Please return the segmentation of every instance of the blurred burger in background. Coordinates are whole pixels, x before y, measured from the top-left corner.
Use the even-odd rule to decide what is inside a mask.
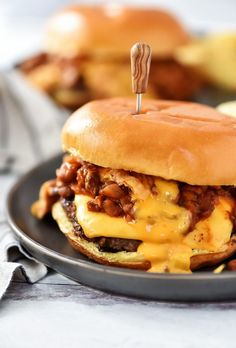
[[[177,48],[175,57],[178,61],[186,66],[192,67],[197,70],[211,85],[216,86],[221,89],[236,92],[236,31],[232,32],[225,32],[207,35],[192,42]]]
[[[19,67],[30,82],[50,95],[60,104],[71,109],[75,109],[89,100],[117,96],[130,95],[130,61],[128,52],[135,41],[146,42],[152,47],[152,64],[149,85],[149,97],[175,99],[189,99],[199,88],[201,84],[199,76],[192,67],[186,66],[175,59],[174,55],[177,48],[192,42],[190,36],[175,17],[165,11],[156,9],[147,9],[129,8],[117,5],[107,5],[102,7],[76,6],[68,7],[54,15],[49,21],[45,38],[44,52],[28,59],[21,63]]]

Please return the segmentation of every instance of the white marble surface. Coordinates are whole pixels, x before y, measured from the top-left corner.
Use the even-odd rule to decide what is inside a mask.
[[[95,347],[102,348],[123,347],[127,348],[156,347],[196,348],[200,347],[235,348],[235,303],[201,304],[163,303],[142,301],[109,295],[102,292],[93,290],[71,282],[66,282],[62,276],[52,276],[47,278],[39,284],[31,285],[19,283],[13,283],[4,299],[0,304],[0,337],[1,347],[8,348],[39,348],[43,346],[52,347]]]
[[[64,277],[54,275],[47,278],[35,285],[30,285],[19,283],[13,283],[4,299],[0,304],[0,331],[1,347],[8,348],[14,347],[23,348],[40,347],[44,345],[52,347],[128,347],[174,347],[178,348],[189,347],[235,347],[234,329],[236,303],[202,304],[164,303],[140,301],[110,295],[84,287],[75,283],[65,281]]]

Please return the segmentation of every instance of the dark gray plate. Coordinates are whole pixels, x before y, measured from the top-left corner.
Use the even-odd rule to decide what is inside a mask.
[[[58,272],[77,281],[92,287],[115,293],[143,298],[163,300],[186,301],[202,301],[225,300],[236,299],[236,272],[225,272],[221,274],[214,274],[211,272],[202,272],[186,275],[148,273],[143,271],[137,271],[99,265],[89,260],[85,257],[72,249],[64,236],[59,230],[55,222],[50,218],[39,221],[30,215],[30,207],[33,201],[37,199],[40,186],[45,180],[54,177],[55,170],[59,165],[61,161],[61,156],[57,156],[47,161],[36,167],[18,181],[9,194],[7,205],[8,219],[12,228],[26,250],[36,258]]]

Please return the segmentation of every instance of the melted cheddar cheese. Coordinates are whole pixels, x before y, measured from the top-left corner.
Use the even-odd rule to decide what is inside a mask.
[[[228,242],[231,236],[233,225],[230,219],[229,214],[232,209],[232,205],[230,201],[225,198],[220,198],[218,203],[215,207],[211,215],[206,219],[199,221],[196,225],[194,230],[188,233],[184,239],[184,243],[192,248],[192,249],[203,250],[211,252],[216,252],[220,250],[220,248]]]
[[[158,272],[187,273],[191,272],[190,267],[190,259],[193,254],[195,249],[199,252],[216,251],[229,241],[232,230],[232,224],[229,218],[229,213],[232,209],[230,203],[226,199],[220,198],[218,205],[215,208],[210,217],[197,223],[194,230],[188,233],[191,220],[191,213],[184,208],[179,206],[175,203],[179,193],[177,183],[157,178],[155,182],[157,190],[157,195],[149,194],[143,196],[143,199],[137,199],[137,193],[135,196],[135,222],[128,222],[122,217],[111,217],[104,213],[99,213],[88,211],[87,207],[87,203],[91,198],[84,195],[76,195],[74,202],[77,208],[77,220],[82,227],[85,234],[88,238],[101,237],[101,236],[119,238],[134,239],[142,241],[138,248],[138,253],[142,254],[151,264],[150,272]]]

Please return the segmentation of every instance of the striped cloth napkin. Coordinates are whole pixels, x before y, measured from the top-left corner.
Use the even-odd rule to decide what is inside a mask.
[[[51,156],[60,152],[60,134],[61,128],[68,114],[65,110],[58,108],[47,96],[31,87],[17,71],[12,70],[7,72],[0,73],[0,194],[0,300],[6,290],[13,276],[23,277],[32,283],[37,281],[47,274],[47,267],[38,262],[25,252],[21,247],[14,234],[6,222],[4,210],[7,192],[12,184],[20,175],[39,162]]]

